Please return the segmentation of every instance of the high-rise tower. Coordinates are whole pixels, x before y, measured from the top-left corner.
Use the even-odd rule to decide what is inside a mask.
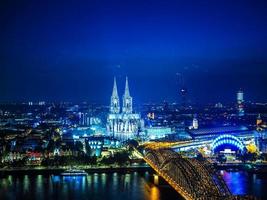
[[[125,90],[123,97],[123,105],[122,112],[125,113],[129,114],[132,113],[132,97],[130,95],[128,81],[128,77],[126,77]]]
[[[114,82],[112,94],[111,99],[110,108],[110,112],[113,113],[120,113],[120,105],[118,93],[116,81],[116,79],[114,76]]]
[[[195,114],[193,120],[192,125],[193,129],[198,129],[199,123],[198,125],[198,120]]]
[[[240,116],[240,117],[244,116],[244,94],[242,90],[239,90],[237,93],[237,104],[238,116]]]

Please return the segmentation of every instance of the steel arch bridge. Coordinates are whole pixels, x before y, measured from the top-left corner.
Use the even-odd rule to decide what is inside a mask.
[[[227,186],[222,178],[214,168],[206,160],[200,161],[193,159],[189,158],[185,158],[169,149],[158,149],[156,150],[146,149],[144,155],[144,160],[164,179],[183,197],[188,200],[205,200],[242,199],[236,197],[232,195]]]
[[[238,138],[232,135],[228,134],[224,134],[222,135],[221,135],[214,140],[211,145],[211,148],[213,152],[219,147],[223,145],[228,145],[226,144],[234,146],[242,152],[245,150],[245,147],[242,141]]]

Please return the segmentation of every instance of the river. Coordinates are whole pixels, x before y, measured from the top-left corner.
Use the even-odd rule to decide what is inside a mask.
[[[7,200],[24,199],[31,200],[35,199],[40,200],[52,200],[56,199],[61,200],[73,199],[84,200],[86,199],[91,200],[163,200],[175,199],[180,200],[183,199],[169,186],[164,184],[154,185],[152,173],[147,172],[133,172],[128,174],[118,173],[95,173],[82,177],[63,177],[56,175],[7,175],[0,178],[0,200]],[[261,199],[267,199],[267,191],[266,187],[267,183],[267,174],[249,174],[243,171],[233,172],[220,171],[233,194],[245,195],[244,194],[254,195]]]

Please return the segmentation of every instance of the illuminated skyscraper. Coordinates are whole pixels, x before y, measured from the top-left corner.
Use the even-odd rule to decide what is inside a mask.
[[[197,116],[194,116],[192,124],[193,128],[194,129],[198,129],[198,121],[196,117]]]
[[[242,90],[239,90],[237,93],[237,104],[238,116],[244,116],[244,94]]]

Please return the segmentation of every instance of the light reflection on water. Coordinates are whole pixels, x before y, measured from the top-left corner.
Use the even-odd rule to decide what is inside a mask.
[[[65,199],[75,199],[84,200],[82,199],[99,200],[105,199],[114,200],[126,200],[135,199],[154,200],[181,199],[177,193],[169,186],[164,184],[159,186],[153,184],[153,174],[147,172],[143,173],[138,173],[99,173],[90,174],[87,176],[66,176],[64,177],[56,175],[22,175],[18,176],[12,175],[0,178],[0,200],[6,200],[25,199],[29,200],[36,199],[40,200]],[[266,177],[262,177],[244,172],[231,172],[221,171],[221,173],[226,182],[233,193],[242,195],[247,194],[257,195],[263,199],[267,199],[267,192],[265,188],[267,181]]]
[[[153,174],[145,173],[139,173],[136,172],[132,173],[98,173],[90,174],[87,176],[64,176],[64,177],[57,175],[18,175],[8,176],[0,178],[0,200],[6,200],[25,199],[29,200],[36,199],[40,200],[65,199],[75,199],[84,200],[82,199],[99,200],[105,199],[114,200],[124,200],[135,199],[154,200],[181,199],[177,193],[168,185],[156,186],[153,183]]]
[[[29,179],[28,175],[25,175],[23,179],[23,190],[26,194],[29,190]]]
[[[149,199],[154,200],[158,200],[160,197],[160,192],[158,188],[154,186],[151,188],[151,196],[150,194],[151,198]]]
[[[267,199],[267,192],[266,188],[267,182],[267,174],[261,173],[263,174],[255,174],[249,173],[245,171],[230,172],[224,171],[220,171],[220,173],[223,177],[229,188],[232,193],[238,195],[252,195],[257,197],[261,199]]]

